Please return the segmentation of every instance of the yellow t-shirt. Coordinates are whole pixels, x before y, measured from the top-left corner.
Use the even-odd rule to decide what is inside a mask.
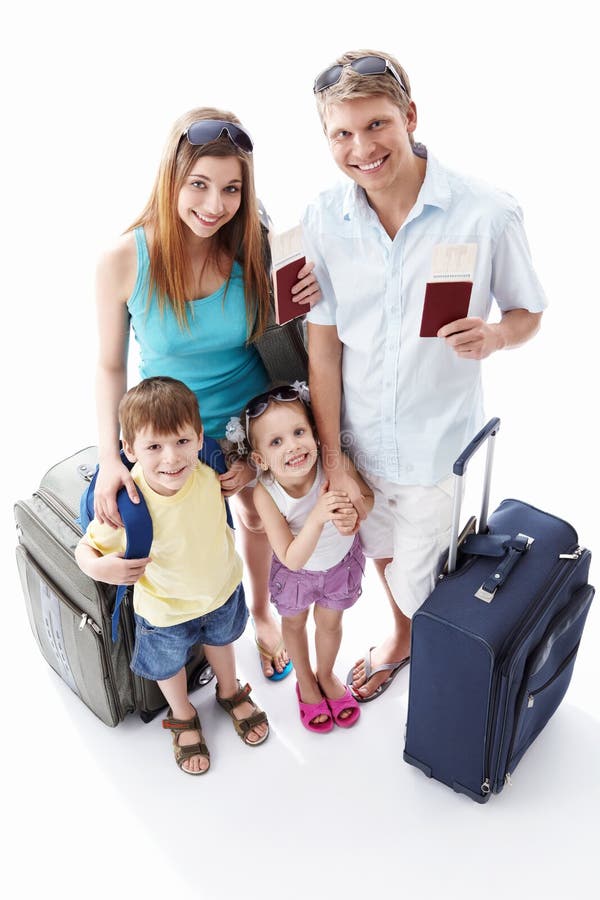
[[[157,627],[168,627],[202,616],[224,604],[242,580],[242,562],[235,550],[232,531],[227,524],[225,507],[218,478],[213,469],[200,462],[184,485],[175,495],[162,496],[148,486],[140,466],[136,464],[132,470],[133,479],[142,492],[152,518],[153,540],[149,556],[153,559],[135,586],[133,595],[135,612]],[[92,520],[86,532],[85,541],[103,555],[125,551],[126,541],[124,528],[115,529]]]

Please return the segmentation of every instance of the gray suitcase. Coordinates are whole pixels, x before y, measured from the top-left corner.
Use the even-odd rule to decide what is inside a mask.
[[[121,606],[119,636],[115,643],[111,638],[111,616],[117,587],[94,581],[82,573],[75,562],[74,551],[82,533],[77,521],[80,497],[96,467],[97,447],[89,447],[50,468],[31,498],[15,503],[15,517],[18,537],[17,562],[31,628],[44,658],[86,705],[107,725],[116,726],[129,713],[137,712],[146,723],[167,707],[157,683],[137,677],[129,668],[134,642],[134,626],[131,596],[128,590]],[[214,676],[199,644],[188,664],[188,684],[191,691],[209,682]]]

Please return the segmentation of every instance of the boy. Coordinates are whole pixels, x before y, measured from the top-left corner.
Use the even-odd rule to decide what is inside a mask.
[[[78,564],[89,577],[112,584],[134,584],[133,600],[136,626],[135,645],[130,668],[139,676],[157,681],[170,707],[162,726],[172,731],[176,764],[188,774],[199,775],[208,771],[210,759],[195,709],[188,698],[185,666],[192,645],[203,642],[206,656],[217,677],[217,702],[228,712],[241,739],[251,747],[263,743],[269,735],[267,716],[251,701],[249,684],[242,688],[236,677],[233,642],[243,633],[248,617],[241,580],[243,564],[236,553],[217,474],[197,459],[204,438],[197,398],[183,383],[168,377],[147,378],[125,394],[118,408],[125,454],[135,464],[131,474],[148,505],[153,527],[153,542],[148,559],[124,560],[125,531],[93,520],[75,551]]]
[[[531,261],[519,207],[511,196],[442,166],[414,137],[418,116],[406,71],[391,55],[362,49],[344,54],[318,76],[313,87],[321,120],[335,162],[351,181],[320,195],[308,208],[303,219],[305,250],[313,261],[323,297],[308,314],[309,374],[314,413],[331,490],[346,490],[363,519],[365,514],[360,492],[344,470],[339,438],[375,492],[375,507],[360,529],[366,555],[372,556],[388,590],[394,622],[393,634],[356,663],[348,678],[359,702],[380,696],[409,658],[411,616],[430,593],[449,540],[452,463],[484,422],[480,362],[494,351],[523,344],[537,332],[546,300]],[[449,279],[473,282],[468,314],[440,328],[435,338],[419,337],[426,285],[435,271]],[[500,322],[487,323],[493,297],[501,312]]]

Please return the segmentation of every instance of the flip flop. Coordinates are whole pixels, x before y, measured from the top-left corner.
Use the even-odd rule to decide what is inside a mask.
[[[344,695],[338,699],[325,698],[335,724],[340,727],[348,728],[355,724],[360,715],[360,710],[356,699],[350,689],[346,688]],[[350,715],[342,718],[341,713],[350,709]]]
[[[306,703],[301,699],[298,683],[296,683],[296,689],[301,721],[305,728],[316,733],[325,733],[329,732],[333,729],[334,725],[333,715],[328,706],[328,701],[324,698],[318,703],[314,704]],[[313,723],[312,720],[320,715],[324,715],[328,717],[326,721],[319,723]]]
[[[383,671],[389,671],[390,675],[373,693],[366,697],[363,697],[352,689],[352,678],[354,666],[347,675],[346,683],[355,699],[359,703],[365,703],[370,701],[376,699],[384,693],[392,683],[396,676],[410,661],[410,656],[405,657],[404,659],[398,662],[383,664],[375,669],[371,669],[370,655],[374,647],[371,647],[363,659],[365,670],[366,679],[365,683],[366,685],[373,675]]]
[[[280,653],[284,646],[283,638],[280,640],[273,651],[269,650],[255,635],[255,642],[260,655],[270,660],[274,664],[274,658]],[[291,659],[290,659],[280,673],[278,672],[273,665],[274,671],[271,676],[264,676],[269,680],[274,682],[279,681],[285,678],[291,673],[293,666]]]

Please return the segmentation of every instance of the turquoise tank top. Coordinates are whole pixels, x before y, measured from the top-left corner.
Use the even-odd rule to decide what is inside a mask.
[[[227,289],[225,285],[208,297],[190,301],[189,330],[181,328],[171,307],[167,306],[161,314],[155,290],[148,305],[149,254],[143,226],[134,230],[137,247],[138,263],[137,278],[133,292],[127,303],[133,329],[140,352],[140,374],[142,378],[163,375],[181,380],[197,395],[206,435],[218,439],[224,437],[226,424],[231,416],[238,415],[251,398],[269,388],[269,378],[258,353],[252,346],[247,346],[247,328],[242,267],[235,261]]]

